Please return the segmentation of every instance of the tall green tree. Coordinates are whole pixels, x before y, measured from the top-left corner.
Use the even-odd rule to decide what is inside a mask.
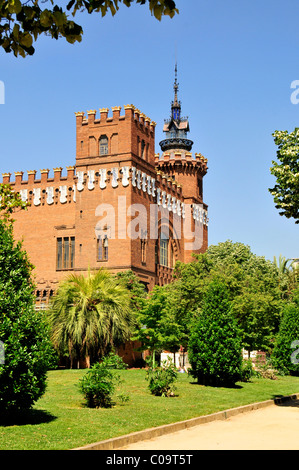
[[[0,0],[0,46],[8,53],[12,53],[16,56],[20,55],[23,57],[34,54],[35,50],[33,43],[42,35],[47,35],[56,40],[63,37],[71,44],[82,41],[83,28],[73,20],[79,13],[98,14],[103,17],[109,12],[114,16],[118,10],[120,3],[130,8],[131,4],[148,5],[150,12],[156,19],[160,20],[164,15],[172,17],[178,12],[174,0],[71,0],[67,3],[63,2],[55,4],[53,0]]]
[[[274,141],[278,148],[277,153],[277,161],[272,161],[273,166],[270,169],[271,173],[276,179],[276,183],[273,188],[269,188],[269,192],[272,194],[276,208],[279,210],[279,214],[288,218],[293,218],[296,224],[299,223],[299,139],[299,128],[295,128],[293,132],[288,133],[287,131],[276,131],[273,133]]]
[[[225,284],[213,280],[209,285],[205,295],[203,305],[197,320],[192,327],[188,348],[189,361],[191,365],[190,373],[200,384],[217,386],[221,385],[228,386],[234,385],[241,377],[242,353],[240,329],[238,328],[236,320],[231,312],[231,303],[229,299],[229,294]]]
[[[14,241],[12,216],[14,210],[24,208],[18,196],[7,187],[2,185],[0,187],[1,201],[0,234],[0,340],[4,350],[4,355],[0,364],[0,411],[14,411],[30,408],[38,398],[42,396],[46,388],[46,376],[52,353],[52,347],[49,336],[48,326],[42,313],[36,312],[34,308],[34,286],[32,278],[32,272],[33,268],[21,243]]]
[[[62,354],[66,349],[71,359],[71,368],[76,359],[78,367],[80,359],[85,359],[88,366],[93,358],[103,356],[117,346],[129,340],[134,330],[136,317],[130,306],[130,296],[128,290],[118,283],[108,271],[101,269],[95,272],[89,271],[87,276],[72,274],[60,284],[51,304],[48,315],[52,331],[52,339],[55,346]]]

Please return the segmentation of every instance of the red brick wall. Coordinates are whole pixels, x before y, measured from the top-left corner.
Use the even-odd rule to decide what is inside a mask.
[[[16,213],[15,234],[17,239],[24,238],[24,245],[35,268],[36,285],[40,289],[56,289],[59,281],[70,271],[56,271],[56,246],[58,237],[75,237],[75,262],[74,271],[84,273],[90,268],[106,267],[113,272],[121,270],[132,269],[150,289],[157,283],[162,284],[170,281],[172,272],[170,267],[155,266],[155,250],[156,240],[151,237],[151,229],[156,226],[160,229],[169,217],[170,233],[173,237],[175,225],[181,234],[181,238],[172,242],[175,260],[190,262],[192,250],[186,250],[183,226],[184,220],[166,208],[161,211],[162,197],[159,207],[157,224],[150,222],[150,206],[157,203],[156,191],[160,190],[183,203],[201,205],[205,211],[208,207],[203,203],[200,191],[201,181],[207,170],[205,158],[198,154],[194,160],[190,155],[182,156],[176,155],[174,159],[165,154],[160,162],[154,154],[155,144],[155,124],[132,105],[127,105],[122,116],[119,107],[112,108],[112,118],[107,109],[101,109],[99,119],[94,110],[88,111],[86,118],[83,113],[76,113],[76,156],[75,169],[69,166],[67,176],[61,177],[61,168],[55,169],[53,178],[49,178],[48,170],[41,170],[40,179],[34,173],[28,172],[28,180],[24,180],[21,174],[17,174],[12,182],[13,189],[20,191],[26,190],[31,207],[25,212]],[[146,241],[146,259],[142,260],[142,243],[140,239],[128,235],[129,222],[135,224],[138,213],[129,215],[128,210],[133,205],[139,205],[145,209],[146,220],[143,228]],[[108,261],[98,261],[97,256],[97,236],[100,232],[108,235]],[[150,178],[146,184],[145,190],[133,183],[134,176],[133,168]],[[99,138],[104,135],[108,137],[108,154],[100,155]],[[194,251],[201,252],[206,250],[208,242],[206,224],[202,224],[203,244]],[[100,215],[99,211],[105,203],[112,209],[112,219],[104,221],[106,214]],[[53,187],[53,204],[48,204],[46,191]],[[34,204],[34,190],[40,190],[40,198],[38,206]],[[118,172],[117,187],[113,187],[113,167]],[[106,170],[105,188],[100,187],[102,170]],[[154,195],[147,185],[154,178],[156,190]],[[127,185],[122,183],[126,181],[125,175],[120,172],[125,167],[129,168]],[[60,187],[66,187],[66,198],[61,200]],[[92,188],[89,188],[89,172],[93,172]],[[191,229],[194,230],[194,219],[191,219]],[[4,176],[3,181],[9,181],[9,176]],[[142,142],[144,142],[144,151],[142,155]],[[115,214],[115,234],[113,231]],[[120,225],[124,231],[120,234]],[[81,173],[83,177],[81,190]],[[141,229],[137,224],[135,230]]]

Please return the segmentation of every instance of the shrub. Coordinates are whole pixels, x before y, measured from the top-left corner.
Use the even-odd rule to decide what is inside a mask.
[[[230,311],[230,303],[228,299],[228,294],[225,285],[216,281],[214,281],[209,284],[204,300],[202,309],[197,319],[192,327],[188,347],[188,354],[191,367],[190,374],[197,379],[199,383],[206,385],[214,385],[232,386],[237,381],[241,379],[242,356],[241,339],[241,335],[235,320]]]
[[[109,358],[105,358],[101,363],[97,363],[93,365],[79,382],[80,389],[84,396],[88,407],[93,408],[103,407],[107,408],[112,406],[115,402],[113,400],[113,395],[117,386],[122,383],[121,377],[113,372],[109,362]],[[123,394],[119,394],[119,398],[122,403],[126,402],[129,398]]]
[[[256,369],[255,374],[259,377],[265,378],[267,379],[276,380],[278,375],[280,375],[280,372],[274,368],[271,364],[272,363],[267,363],[265,364],[261,364],[256,367]]]
[[[150,367],[147,371],[146,379],[149,381],[149,388],[152,394],[156,396],[161,396],[165,397],[174,396],[174,392],[177,388],[173,385],[177,378],[177,370],[174,364],[170,361],[163,361],[160,367]]]
[[[112,352],[110,352],[110,353],[105,356],[104,356],[103,360],[105,364],[106,367],[110,369],[121,369],[123,370],[128,368],[128,365],[124,362],[122,358],[116,354]]]
[[[241,381],[243,382],[247,382],[253,377],[256,375],[253,366],[252,362],[250,359],[246,359],[244,360],[243,360],[241,368]]]
[[[284,309],[280,326],[271,358],[273,365],[284,373],[294,375],[299,375],[299,362],[298,358],[299,340],[299,297],[298,295],[294,297],[294,302],[287,305]]]

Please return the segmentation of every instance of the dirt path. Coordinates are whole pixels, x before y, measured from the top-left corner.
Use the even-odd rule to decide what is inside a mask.
[[[283,406],[271,405],[265,408],[252,411],[240,414],[222,421],[216,421],[199,425],[188,429],[145,441],[126,446],[121,450],[299,450],[299,404],[297,400],[293,405]]]

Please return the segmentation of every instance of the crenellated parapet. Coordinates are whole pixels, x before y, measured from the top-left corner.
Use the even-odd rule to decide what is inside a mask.
[[[75,192],[75,167],[70,165],[67,169],[67,176],[62,176],[63,167],[53,168],[54,175],[53,177],[49,177],[50,169],[41,169],[39,178],[37,177],[38,173],[36,170],[28,170],[27,173],[28,178],[24,181],[24,171],[15,172],[15,180],[11,181],[11,173],[2,173],[3,184],[10,184],[13,190],[20,193],[22,200],[29,203],[34,206],[38,206],[47,204],[51,205],[59,202],[63,204],[76,201]]]
[[[37,178],[38,173],[37,170],[28,170],[27,173],[28,179],[24,181],[24,172],[22,171],[15,172],[15,181],[11,180],[12,173],[2,173],[2,180],[3,184],[9,184],[17,186],[20,185],[33,184],[53,182],[53,181],[57,182],[61,181],[62,182],[73,180],[75,175],[75,166],[66,167],[67,171],[67,176],[62,176],[63,167],[53,168],[54,177],[49,177],[50,169],[40,169],[40,178]]]
[[[182,150],[174,150],[176,151],[164,152],[160,157],[160,154],[155,154],[155,164],[156,168],[165,172],[166,174],[170,169],[173,170],[175,166],[176,168],[180,167],[189,171],[193,170],[200,173],[203,177],[207,172],[208,168],[207,165],[208,159],[204,157],[201,153],[195,153],[194,155],[190,152],[186,152]]]
[[[97,118],[97,110],[88,110],[85,116],[85,112],[75,112],[77,123],[80,126],[103,124],[112,124],[120,121],[126,120],[133,121],[140,126],[142,126],[145,130],[149,130],[150,132],[154,132],[157,123],[153,121],[136,107],[132,104],[128,104],[123,107],[125,112],[124,115],[121,115],[122,106],[116,106],[111,108],[112,112],[112,116],[109,116],[109,108],[99,108],[100,114]]]
[[[76,203],[76,194],[85,191],[92,191],[98,188],[103,191],[111,188],[115,190],[119,187],[132,189],[139,192],[151,203],[157,204],[160,209],[165,209],[183,219],[185,218],[186,205],[183,196],[182,185],[161,170],[156,171],[155,177],[134,166],[128,166],[102,167],[97,170],[77,170],[73,167],[67,167],[67,176],[62,178],[62,167],[54,168],[54,177],[49,179],[49,169],[40,169],[40,179],[36,178],[37,171],[33,170],[28,171],[28,180],[23,180],[23,172],[15,172],[15,181],[10,181],[11,173],[3,173],[3,183],[10,183],[14,190],[20,193],[23,202],[29,202],[31,206]],[[200,204],[192,204],[192,211],[194,219],[206,225],[208,224],[207,207]]]

